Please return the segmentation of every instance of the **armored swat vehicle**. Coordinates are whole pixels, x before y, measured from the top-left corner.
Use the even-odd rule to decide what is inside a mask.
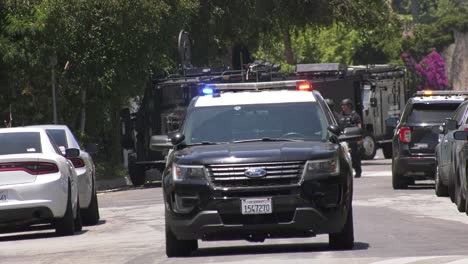
[[[404,67],[395,65],[382,65],[348,66],[337,63],[323,64],[301,64],[296,66],[296,77],[301,77],[310,81],[314,85],[314,89],[320,92],[324,98],[332,99],[336,104],[333,110],[340,113],[339,102],[346,98],[352,99],[355,111],[362,117],[364,134],[363,137],[363,159],[374,159],[378,148],[382,148],[383,152],[385,158],[391,158],[392,154],[391,141],[396,124],[411,92],[406,82],[406,70]]]

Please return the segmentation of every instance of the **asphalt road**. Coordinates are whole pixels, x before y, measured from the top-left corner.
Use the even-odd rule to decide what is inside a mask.
[[[51,229],[41,229],[18,233],[8,233],[0,234],[0,263],[12,264],[17,263],[84,263],[88,264],[119,263],[264,263],[272,264],[282,263],[341,263],[378,264],[397,263],[401,264],[438,263],[448,263],[453,264],[468,263],[468,216],[458,212],[448,198],[438,198],[434,195],[433,182],[418,182],[408,190],[394,191],[391,187],[390,160],[378,159],[364,162],[362,179],[355,179],[354,201],[355,249],[347,251],[332,251],[328,249],[328,236],[324,235],[305,239],[292,239],[268,240],[264,243],[251,243],[242,241],[226,242],[200,242],[200,249],[189,258],[179,258],[169,259],[165,257],[163,210],[161,190],[156,184],[137,189],[131,188],[101,192],[99,196],[102,220],[98,226],[84,228],[83,232],[71,237],[57,237]]]

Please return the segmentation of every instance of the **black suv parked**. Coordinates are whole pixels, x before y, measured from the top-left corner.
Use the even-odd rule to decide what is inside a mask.
[[[353,128],[341,134],[332,113],[319,93],[311,90],[311,85],[303,81],[284,81],[280,82],[228,84],[212,85],[200,88],[207,95],[194,98],[190,105],[181,131],[169,137],[174,147],[167,160],[167,166],[163,173],[163,190],[165,202],[166,237],[166,252],[168,256],[185,256],[197,249],[197,240],[229,240],[242,239],[259,242],[267,238],[308,237],[320,234],[329,234],[330,246],[337,249],[351,249],[354,242],[352,208],[352,170],[347,147],[343,140],[355,140],[360,137],[358,128]],[[152,149],[164,147],[168,141],[168,136],[153,136],[151,142]]]
[[[408,184],[414,184],[414,180],[434,179],[436,165],[435,158],[435,149],[439,141],[438,127],[444,123],[445,119],[450,117],[460,104],[464,101],[465,97],[458,94],[454,91],[420,91],[413,97],[409,99],[406,105],[401,118],[396,128],[393,139],[392,184],[394,189],[402,189],[407,188]]]

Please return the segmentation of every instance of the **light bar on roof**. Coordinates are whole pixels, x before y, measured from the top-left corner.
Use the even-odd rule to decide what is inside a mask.
[[[448,91],[446,90],[442,91],[424,90],[422,91],[418,91],[416,92],[416,96],[449,96],[464,95],[468,95],[468,91],[452,91],[454,90]]]
[[[294,80],[292,81],[276,81],[272,82],[238,83],[233,83],[211,84],[207,84],[206,87],[210,87],[216,91],[232,91],[253,90],[258,90],[281,89],[295,89],[307,90],[312,91],[312,85],[308,81],[304,80]],[[306,89],[306,84],[308,84]]]

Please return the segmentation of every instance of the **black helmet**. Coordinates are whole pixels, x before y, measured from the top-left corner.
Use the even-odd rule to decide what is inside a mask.
[[[347,104],[351,106],[352,107],[353,107],[353,103],[351,99],[343,99],[341,103],[341,105],[346,105]]]
[[[326,103],[329,107],[330,108],[332,109],[334,106],[334,101],[332,99],[326,98],[325,101]]]

